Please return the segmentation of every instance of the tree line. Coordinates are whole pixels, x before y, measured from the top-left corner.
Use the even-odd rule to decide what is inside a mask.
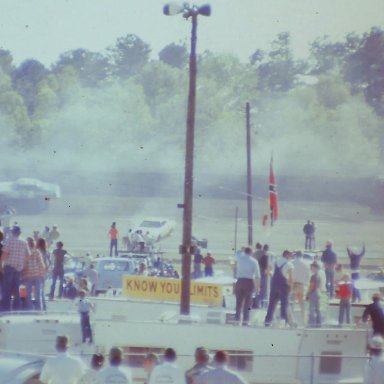
[[[353,169],[378,169],[384,158],[384,31],[377,27],[361,35],[351,33],[341,42],[331,42],[325,37],[318,38],[311,44],[309,58],[298,60],[293,56],[289,32],[278,34],[267,52],[256,48],[246,64],[230,54],[215,54],[207,50],[198,56],[197,106],[196,125],[196,150],[200,161],[210,163],[225,152],[244,144],[243,111],[245,102],[249,100],[255,111],[256,121],[253,125],[253,139],[261,151],[276,147],[285,156],[287,167],[298,165],[294,160],[318,157],[316,164],[326,169],[335,163]],[[0,49],[0,125],[6,134],[1,138],[0,143],[24,151],[52,147],[52,143],[59,141],[62,147],[70,146],[76,150],[93,155],[101,149],[113,152],[116,157],[124,156],[124,142],[153,151],[161,151],[166,156],[168,147],[182,153],[184,144],[186,104],[188,80],[188,46],[173,43],[166,46],[159,53],[157,61],[150,58],[151,46],[133,33],[117,39],[114,45],[102,52],[94,52],[81,48],[63,53],[49,69],[36,59],[29,59],[15,66],[10,50]]]

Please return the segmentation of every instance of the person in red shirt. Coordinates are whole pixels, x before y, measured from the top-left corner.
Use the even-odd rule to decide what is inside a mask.
[[[339,309],[339,325],[342,325],[344,321],[344,317],[346,317],[346,323],[350,325],[350,313],[352,293],[352,283],[350,279],[348,274],[344,274],[340,280],[338,284],[338,295],[340,300]]]
[[[207,254],[203,259],[203,263],[205,267],[205,276],[213,276],[213,264],[215,263],[215,259],[212,256],[210,252],[207,252]]]
[[[119,232],[117,228],[116,229],[116,224],[117,223],[113,222],[110,229],[108,233],[110,237],[110,256],[112,256],[112,252],[114,247],[114,255],[117,256],[118,256],[118,240]]]

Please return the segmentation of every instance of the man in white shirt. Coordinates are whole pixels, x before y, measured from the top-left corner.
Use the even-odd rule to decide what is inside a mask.
[[[164,362],[161,364],[156,366],[153,370],[150,377],[149,384],[185,384],[185,377],[183,372],[175,363],[177,358],[175,350],[171,348],[167,348],[164,353]]]
[[[298,303],[300,308],[301,314],[301,324],[306,324],[305,313],[305,293],[307,290],[311,273],[309,264],[303,259],[303,255],[301,251],[295,252],[295,257],[292,263],[294,267],[292,274],[293,283],[292,292],[293,297],[294,301]]]
[[[132,375],[130,369],[127,367],[121,367],[123,356],[122,349],[116,347],[112,347],[110,351],[109,356],[109,361],[110,365],[100,370],[97,376],[98,384],[111,384],[109,383],[118,384],[132,384]]]
[[[91,296],[96,296],[96,285],[98,281],[99,277],[99,275],[95,268],[95,267],[92,263],[89,268],[86,272],[85,274],[89,281],[91,286],[91,291],[90,289]]]
[[[195,379],[195,383],[198,384],[246,384],[246,381],[238,374],[227,367],[228,362],[229,358],[227,353],[224,351],[217,351],[214,358],[215,368],[196,377]]]
[[[250,313],[250,309],[252,306],[252,293],[259,289],[260,283],[260,271],[258,262],[253,257],[251,247],[246,247],[244,253],[240,253],[237,257],[236,263],[236,274],[237,280],[235,288],[236,300],[236,309],[235,320],[240,323],[241,312],[243,312],[243,320],[242,318],[243,325],[248,325]]]
[[[384,345],[384,341],[383,337],[379,335],[372,336],[370,343],[370,351],[371,355],[364,368],[364,384],[384,384],[384,356],[383,351]]]
[[[46,384],[77,384],[78,382],[86,372],[86,365],[80,360],[69,355],[67,351],[68,347],[68,338],[65,336],[58,336],[56,339],[56,344],[57,356],[47,360],[42,370],[40,377],[40,382]]]

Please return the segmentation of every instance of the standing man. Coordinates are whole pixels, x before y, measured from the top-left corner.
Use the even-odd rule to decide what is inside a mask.
[[[259,242],[258,241],[255,245],[255,251],[253,255],[253,257],[257,260],[255,261],[259,261],[261,257],[261,256],[263,253],[263,245]]]
[[[161,364],[156,366],[153,370],[150,377],[149,384],[185,384],[185,379],[184,374],[179,367],[175,363],[177,358],[176,351],[172,348],[167,348],[164,353],[164,362]]]
[[[82,342],[85,343],[87,338],[88,338],[90,345],[93,341],[92,332],[90,321],[90,312],[94,309],[94,305],[85,297],[85,291],[80,289],[79,296],[78,310],[80,314],[80,321],[82,336]]]
[[[381,294],[377,292],[372,295],[373,303],[367,305],[363,313],[362,318],[362,322],[367,322],[369,318],[372,324],[373,334],[377,334],[384,337],[384,309],[381,303]]]
[[[321,327],[322,318],[320,309],[320,305],[321,291],[322,283],[320,275],[320,266],[315,260],[311,265],[312,276],[310,278],[309,286],[308,291],[306,297],[309,302],[309,312],[308,327]]]
[[[67,351],[68,349],[68,338],[65,336],[57,336],[56,341],[57,356],[47,360],[42,370],[40,377],[40,382],[44,384],[77,384],[86,372],[86,366],[79,360],[69,355]]]
[[[131,370],[127,367],[122,367],[123,353],[121,349],[116,347],[112,347],[109,354],[109,361],[110,365],[100,370],[97,375],[97,384],[108,384],[112,383],[125,384],[133,384]]]
[[[259,262],[260,273],[261,277],[260,282],[260,292],[259,299],[261,308],[266,308],[268,303],[269,290],[270,282],[270,277],[272,273],[271,264],[272,266],[272,255],[269,250],[269,244],[264,244],[263,248],[262,253],[258,262]]]
[[[215,262],[215,260],[210,252],[207,252],[206,256],[203,259],[203,263],[205,267],[204,273],[205,271],[205,276],[213,276],[213,265]]]
[[[50,293],[50,300],[53,300],[56,286],[57,279],[59,279],[59,292],[58,297],[62,299],[63,293],[64,271],[64,258],[67,253],[67,251],[63,249],[64,243],[60,241],[56,243],[56,249],[53,251],[54,265],[52,272],[52,283]]]
[[[235,321],[240,323],[241,311],[243,308],[243,314],[242,325],[248,325],[249,321],[250,312],[252,305],[252,295],[254,291],[258,291],[260,286],[260,272],[258,263],[252,256],[252,250],[250,247],[246,247],[243,253],[239,253],[237,257],[236,272],[237,281],[235,286],[236,304],[236,308]]]
[[[95,269],[94,264],[90,264],[90,266],[88,270],[87,270],[85,274],[89,281],[91,285],[91,287],[90,292],[91,296],[96,296],[96,285],[98,281],[99,277],[99,275],[97,271]]]
[[[3,311],[11,311],[11,298],[13,293],[13,309],[19,309],[20,303],[20,299],[19,290],[21,273],[30,255],[30,251],[27,242],[19,238],[21,233],[21,230],[19,226],[14,226],[11,231],[11,237],[7,239],[2,251],[3,273],[4,273],[3,286]]]
[[[337,257],[335,253],[332,248],[333,244],[332,241],[326,241],[326,248],[323,252],[321,257],[321,261],[323,262],[326,278],[326,284],[328,296],[332,299],[334,295],[334,283],[335,269],[337,262]]]
[[[312,250],[312,239],[314,235],[314,226],[313,224],[309,219],[305,225],[304,224],[303,231],[305,235],[305,250]]]
[[[280,302],[281,320],[285,321],[285,324],[289,324],[288,313],[288,303],[289,293],[292,287],[293,283],[292,270],[293,272],[294,267],[291,261],[293,255],[291,251],[285,250],[280,258],[275,263],[274,272],[271,281],[270,295],[266,318],[265,319],[265,326],[270,326],[272,323],[276,306],[279,300]]]
[[[301,318],[302,324],[306,324],[305,307],[305,294],[308,288],[309,281],[310,277],[310,267],[307,262],[303,259],[303,255],[301,251],[297,251],[295,254],[295,257],[292,263],[293,263],[294,268],[292,273],[293,283],[292,295],[295,302],[298,302],[300,308],[301,314]]]
[[[360,301],[361,300],[360,293],[357,287],[356,288],[356,283],[359,279],[360,275],[360,263],[365,253],[365,243],[363,243],[360,253],[356,247],[351,248],[347,246],[347,251],[350,261],[351,277],[353,285],[352,298],[352,302]]]
[[[113,222],[110,229],[108,233],[110,238],[110,253],[109,255],[111,258],[113,249],[114,249],[114,255],[117,256],[118,256],[118,242],[119,232],[116,226],[116,222]]]

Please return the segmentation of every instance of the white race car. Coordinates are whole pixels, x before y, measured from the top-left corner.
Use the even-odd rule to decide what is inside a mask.
[[[175,221],[163,218],[156,217],[154,218],[146,218],[135,228],[133,232],[141,231],[141,233],[144,237],[147,236],[151,238],[156,242],[161,240],[171,235],[176,225]]]

